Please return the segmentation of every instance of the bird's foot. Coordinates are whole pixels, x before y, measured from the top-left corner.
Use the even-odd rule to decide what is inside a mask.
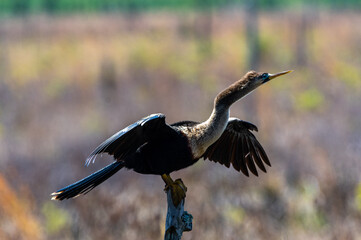
[[[171,195],[174,206],[176,206],[177,207],[186,196],[187,187],[186,187],[181,179],[177,179],[174,181],[171,179],[169,175],[164,176],[164,174],[162,177],[166,184],[165,189],[163,189],[167,192],[169,190],[171,191]]]
[[[166,191],[171,190],[171,194],[173,203],[177,207],[186,196],[187,187],[186,187],[181,179],[177,179],[172,183],[171,184],[167,184],[164,190]]]

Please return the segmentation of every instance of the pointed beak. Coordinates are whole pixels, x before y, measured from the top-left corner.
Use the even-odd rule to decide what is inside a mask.
[[[287,70],[289,71],[285,71],[273,74],[269,74],[269,80],[273,79],[280,76],[293,72],[293,70]]]

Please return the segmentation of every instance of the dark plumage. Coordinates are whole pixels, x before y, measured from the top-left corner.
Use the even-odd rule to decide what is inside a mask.
[[[254,162],[262,171],[267,172],[263,162],[270,166],[271,165],[267,156],[263,148],[251,132],[252,131],[258,131],[257,127],[250,123],[237,119],[233,119],[228,122],[227,126],[221,137],[207,149],[203,156],[204,158],[221,164],[230,167],[231,163],[235,170],[240,171],[247,176],[249,176],[248,169],[255,175],[258,176],[258,174]]]
[[[265,165],[272,166],[263,148],[251,131],[257,131],[257,127],[250,123],[234,118],[229,118],[229,109],[232,104],[272,78],[286,74],[291,71],[282,72],[277,74],[259,73],[252,71],[220,93],[215,99],[213,111],[209,119],[201,123],[189,121],[184,121],[168,125],[165,121],[165,114],[152,114],[123,129],[106,140],[95,149],[86,160],[87,165],[95,160],[97,154],[107,153],[113,156],[115,160],[112,164],[87,177],[52,194],[54,199],[59,200],[75,197],[81,194],[85,194],[124,167],[139,173],[161,175],[163,179],[169,178],[170,173],[190,166],[202,158],[217,162],[230,168],[230,166],[248,176],[250,172],[258,177],[257,167],[266,173]]]

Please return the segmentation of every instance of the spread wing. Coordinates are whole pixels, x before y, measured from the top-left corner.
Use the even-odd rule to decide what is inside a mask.
[[[204,159],[208,159],[212,161],[220,163],[228,167],[232,164],[237,171],[240,171],[247,176],[249,176],[248,169],[255,175],[258,176],[256,166],[266,173],[266,169],[263,163],[266,163],[269,167],[271,165],[267,156],[263,148],[251,131],[258,131],[257,127],[250,123],[234,118],[230,119],[224,132],[218,140],[209,147],[203,155]]]
[[[134,152],[142,145],[151,139],[154,138],[160,137],[164,134],[173,133],[175,134],[176,132],[172,127],[165,123],[165,115],[159,113],[150,115],[132,124],[116,133],[102,143],[90,154],[86,160],[86,165],[89,165],[90,163],[95,161],[97,154],[104,153],[114,156],[115,159],[119,160],[124,158],[130,153]]]

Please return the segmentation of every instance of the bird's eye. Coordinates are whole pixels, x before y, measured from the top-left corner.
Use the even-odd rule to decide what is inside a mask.
[[[268,77],[268,74],[266,73],[264,73],[260,76],[264,79]]]

